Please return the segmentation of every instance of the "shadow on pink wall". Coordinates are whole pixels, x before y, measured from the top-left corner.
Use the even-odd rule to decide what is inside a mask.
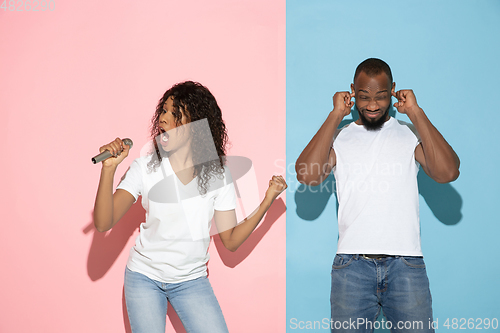
[[[141,205],[141,200],[139,199],[113,228],[108,232],[100,233],[95,230],[93,220],[82,230],[84,234],[93,233],[92,243],[89,251],[87,263],[87,270],[89,278],[93,281],[99,280],[107,273],[123,250],[131,237],[144,219],[145,215],[145,211]],[[225,266],[232,268],[236,267],[240,263],[248,257],[276,221],[283,215],[286,210],[285,202],[279,197],[273,204],[258,228],[252,233],[236,252],[232,252],[226,249],[222,243],[217,233],[213,238],[214,243],[221,259]],[[176,333],[185,333],[183,326],[174,309],[169,305],[167,315],[174,328]],[[122,304],[124,325],[127,333],[131,333],[125,302],[124,294],[122,292]]]

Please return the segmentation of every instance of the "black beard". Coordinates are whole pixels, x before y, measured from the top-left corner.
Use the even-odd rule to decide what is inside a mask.
[[[387,116],[389,111],[390,105],[389,106],[384,113],[378,120],[372,121],[368,119],[358,110],[358,114],[361,121],[364,127],[369,131],[375,131],[380,130],[387,119]]]

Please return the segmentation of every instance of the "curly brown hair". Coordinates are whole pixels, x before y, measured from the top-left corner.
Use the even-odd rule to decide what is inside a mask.
[[[159,121],[160,115],[164,112],[163,108],[168,98],[173,97],[174,118],[177,126],[182,125],[182,110],[189,123],[199,120],[207,119],[210,130],[210,133],[198,130],[197,131],[191,130],[192,139],[191,146],[193,154],[193,160],[194,168],[193,177],[198,176],[198,189],[202,195],[206,194],[208,190],[208,183],[212,177],[222,178],[224,173],[224,167],[226,160],[226,147],[228,140],[227,130],[224,122],[222,118],[222,113],[215,98],[207,88],[198,82],[187,81],[176,84],[166,91],[159,101],[154,115],[151,120],[150,131],[155,151],[148,165],[149,170],[155,170],[162,163],[162,157],[157,143],[155,138],[161,134],[159,126]],[[213,151],[214,144],[219,159],[207,161],[206,152]]]

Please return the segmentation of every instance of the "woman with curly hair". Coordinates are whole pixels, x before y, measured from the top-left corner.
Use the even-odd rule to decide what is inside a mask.
[[[117,166],[127,157],[130,148],[119,138],[100,148],[101,152],[107,150],[114,156],[103,161],[94,210],[94,223],[97,230],[103,232],[112,228],[140,196],[146,213],[146,221],[140,224],[140,233],[130,252],[125,274],[124,288],[128,315],[133,333],[146,333],[165,332],[167,305],[169,301],[181,320],[187,332],[228,332],[222,312],[207,277],[208,248],[210,241],[211,220],[214,220],[222,242],[229,250],[234,251],[241,245],[256,227],[275,199],[287,186],[282,176],[272,176],[264,200],[243,223],[237,224],[235,211],[236,199],[233,182],[226,166],[226,153],[227,133],[220,109],[214,97],[207,88],[196,82],[187,81],[175,85],[165,92],[159,102],[151,124],[152,153],[134,160],[113,194],[113,180]]]

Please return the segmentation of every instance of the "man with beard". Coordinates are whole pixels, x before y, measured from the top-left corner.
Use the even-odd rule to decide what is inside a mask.
[[[350,92],[337,92],[333,97],[333,109],[322,126],[303,151],[296,162],[297,178],[301,183],[314,186],[326,179],[332,170],[335,176],[338,201],[338,226],[339,230],[338,247],[332,268],[331,305],[331,326],[333,331],[372,332],[381,308],[387,319],[386,327],[393,332],[434,332],[429,324],[432,320],[431,296],[420,244],[420,224],[419,220],[417,176],[419,164],[431,178],[440,183],[454,181],[459,176],[459,158],[418,105],[413,90],[396,91],[389,66],[383,60],[371,58],[362,62],[356,69]],[[406,114],[413,124],[403,122],[389,116],[392,95],[398,100],[394,105],[400,113]],[[355,103],[360,118],[341,129],[337,129],[342,119],[349,114]],[[408,322],[412,323],[410,330]]]

